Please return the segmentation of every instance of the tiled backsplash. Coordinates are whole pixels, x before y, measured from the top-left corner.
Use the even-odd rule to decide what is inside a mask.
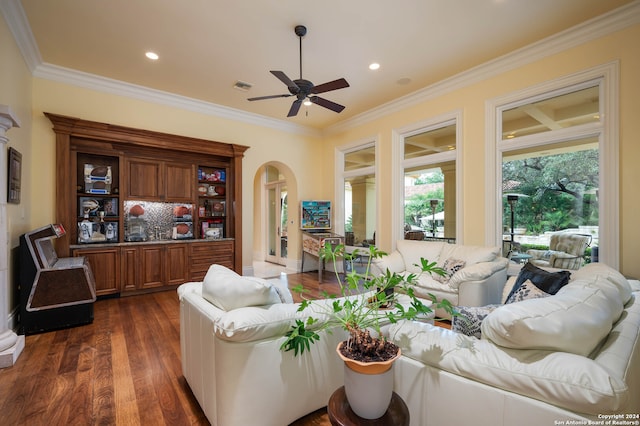
[[[194,207],[192,204],[152,202],[144,201],[129,200],[124,202],[124,241],[146,241],[194,238],[193,225],[193,211]]]

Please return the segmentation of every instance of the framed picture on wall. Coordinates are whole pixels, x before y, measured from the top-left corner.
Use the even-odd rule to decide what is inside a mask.
[[[7,203],[20,204],[21,186],[21,171],[22,155],[16,150],[10,147],[8,153],[8,180]]]

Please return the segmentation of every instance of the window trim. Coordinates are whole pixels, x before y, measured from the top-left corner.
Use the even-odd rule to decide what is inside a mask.
[[[513,149],[516,143],[519,149],[547,144],[552,140],[557,142],[593,136],[597,136],[599,141],[600,171],[599,181],[600,193],[599,200],[600,262],[606,263],[615,269],[619,269],[619,176],[617,171],[619,163],[619,113],[618,109],[619,87],[619,61],[615,61],[589,69],[485,101],[486,156],[485,161],[485,187],[494,189],[486,191],[485,238],[486,245],[502,246],[502,200],[497,194],[501,194],[502,172],[501,166],[503,154]],[[599,81],[601,108],[601,119],[599,123],[591,123],[548,132],[539,133],[503,141],[501,123],[503,110],[522,104],[585,87]]]
[[[345,206],[344,191],[346,178],[370,174],[373,174],[376,180],[376,186],[375,190],[376,196],[376,229],[380,229],[380,189],[377,181],[379,174],[380,145],[377,137],[369,137],[341,146],[335,148],[335,156],[334,154],[336,175],[334,192],[335,196],[334,221],[334,232],[340,235],[345,235]],[[375,165],[351,171],[344,171],[344,164],[345,154],[372,147],[372,145],[375,149]]]
[[[405,168],[409,167],[439,163],[444,160],[449,161],[454,160],[456,164],[456,242],[462,245],[464,240],[463,229],[463,214],[464,210],[462,193],[463,173],[463,128],[462,123],[463,113],[461,109],[450,112],[392,130],[392,198],[395,206],[392,210],[392,250],[396,249],[396,242],[404,237],[404,178]],[[405,138],[421,133],[447,126],[455,123],[456,129],[456,150],[415,158],[404,160],[404,144]]]

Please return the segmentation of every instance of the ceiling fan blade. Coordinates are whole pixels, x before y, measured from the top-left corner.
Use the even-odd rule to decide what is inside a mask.
[[[344,106],[336,103],[320,97],[316,96],[313,96],[309,98],[311,102],[331,110],[336,112],[339,113],[346,108]]]
[[[317,94],[335,90],[345,88],[350,86],[348,82],[343,78],[315,86],[311,92],[312,93]]]
[[[296,116],[302,104],[303,99],[299,99],[293,102],[288,114],[287,117],[291,117]]]
[[[296,83],[293,82],[284,72],[280,71],[269,71],[286,85],[290,88],[299,89]]]
[[[281,94],[279,95],[272,95],[257,97],[248,98],[247,100],[250,101],[255,101],[260,100],[278,98],[294,96],[290,94]]]

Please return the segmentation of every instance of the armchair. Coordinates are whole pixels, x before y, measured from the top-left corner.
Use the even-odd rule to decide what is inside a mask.
[[[583,265],[586,248],[590,245],[592,239],[592,235],[561,233],[556,233],[551,235],[550,239],[549,250],[537,250],[533,249],[527,250],[527,253],[533,257],[528,261],[537,266],[577,270]]]

